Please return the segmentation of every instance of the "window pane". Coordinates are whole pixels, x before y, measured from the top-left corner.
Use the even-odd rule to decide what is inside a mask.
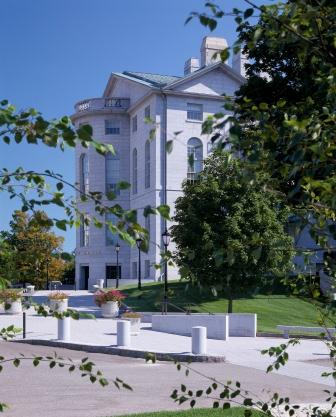
[[[115,120],[111,119],[109,120],[105,120],[105,134],[108,135],[108,134],[115,135],[119,135],[120,133],[120,122],[119,120]]]
[[[80,235],[80,246],[83,247],[89,246],[89,224],[85,224],[85,218],[86,220],[88,219],[84,216],[81,216]]]
[[[202,104],[188,103],[187,104],[187,119],[191,120],[195,120],[202,121],[203,119],[203,108]]]
[[[148,106],[145,108],[144,115],[147,120],[148,119],[150,118],[150,106]]]
[[[112,232],[107,224],[105,226],[106,247],[107,246],[115,245],[117,243],[118,239],[118,234]],[[108,222],[108,221],[115,225],[118,223],[119,218],[112,213],[106,213],[105,216],[105,221]]]
[[[150,262],[149,260],[145,260],[144,269],[145,269],[144,272],[144,278],[149,278],[150,276]]]
[[[89,191],[89,167],[88,158],[87,154],[82,154],[80,157],[80,188],[81,192],[86,193]]]
[[[133,132],[137,131],[137,116],[134,116],[132,119],[132,130]]]
[[[145,188],[149,188],[150,186],[150,143],[147,139],[145,146]]]
[[[106,155],[105,159],[105,163],[106,187],[106,192],[110,192],[111,191],[117,193],[115,194],[120,194],[120,190],[117,189],[117,185],[120,181],[120,161],[118,156],[117,155],[113,155],[110,153]]]
[[[133,151],[133,155],[132,159],[133,165],[132,182],[133,194],[136,194],[137,192],[137,186],[138,182],[137,175],[137,151],[135,148]]]
[[[187,160],[188,165],[187,176],[188,179],[193,180],[197,179],[198,175],[203,169],[203,146],[201,140],[197,138],[192,138],[188,140],[187,149],[187,154],[188,162]]]

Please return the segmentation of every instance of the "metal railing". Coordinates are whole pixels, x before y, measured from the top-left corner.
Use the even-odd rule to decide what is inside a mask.
[[[86,111],[101,110],[110,108],[124,110],[128,109],[130,105],[130,99],[126,98],[92,98],[90,99],[83,100],[75,104],[75,109],[77,113]]]

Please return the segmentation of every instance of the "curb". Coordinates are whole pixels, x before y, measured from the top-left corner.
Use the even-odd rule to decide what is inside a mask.
[[[38,339],[25,339],[23,340],[15,340],[14,343],[19,343],[43,346],[56,347],[79,351],[83,351],[91,353],[97,353],[122,356],[124,357],[139,358],[152,360],[152,358],[161,361],[193,362],[216,363],[226,362],[225,356],[205,355],[199,355],[187,354],[173,353],[153,352],[130,349],[126,349],[115,347],[96,346],[67,342]]]

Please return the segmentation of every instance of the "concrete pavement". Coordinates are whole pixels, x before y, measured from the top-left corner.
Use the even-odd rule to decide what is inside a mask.
[[[187,378],[183,372],[178,372],[172,362],[161,362],[154,364],[146,364],[144,360],[97,354],[89,354],[90,359],[94,361],[109,379],[119,377],[132,386],[133,391],[117,390],[111,385],[105,388],[100,387],[82,379],[78,373],[70,375],[66,369],[55,368],[51,370],[44,364],[35,369],[31,363],[23,363],[22,367],[16,368],[8,363],[0,375],[1,400],[10,404],[10,409],[4,414],[8,417],[92,417],[115,416],[123,414],[150,411],[188,408],[187,404],[182,407],[176,405],[170,398],[170,393],[182,383],[192,390],[208,387],[208,380],[192,371]],[[274,391],[289,397],[293,403],[319,403],[325,400],[326,394],[322,391],[328,387],[324,385],[276,374],[267,374],[263,371],[247,367],[227,363],[213,364],[192,364],[192,368],[221,381],[239,380],[243,389],[249,390],[261,399],[268,399]],[[64,357],[70,357],[78,361],[85,356],[85,352],[80,352],[37,346],[0,342],[0,352],[4,357],[15,356],[22,352],[26,355],[50,355],[55,351]],[[211,400],[203,400],[197,403],[199,407],[211,406]]]

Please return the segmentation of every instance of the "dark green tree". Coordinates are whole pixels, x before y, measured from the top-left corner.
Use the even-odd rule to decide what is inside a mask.
[[[177,246],[176,261],[180,268],[182,275],[203,285],[212,287],[220,291],[224,291],[229,301],[228,311],[232,313],[232,305],[235,298],[250,291],[254,292],[262,284],[289,271],[293,254],[292,238],[283,231],[287,213],[283,208],[281,203],[272,192],[264,189],[261,181],[250,182],[246,180],[242,161],[232,158],[225,152],[218,151],[206,160],[204,171],[196,182],[185,182],[183,186],[184,195],[177,200],[174,220],[177,224],[172,227],[172,236]]]

